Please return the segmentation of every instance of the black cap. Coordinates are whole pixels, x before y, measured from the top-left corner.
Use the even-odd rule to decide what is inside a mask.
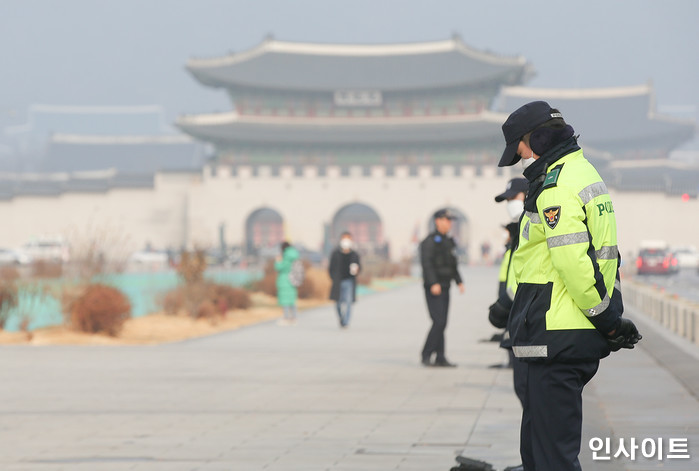
[[[456,219],[456,215],[450,210],[448,208],[444,208],[439,210],[434,213],[433,217],[434,219],[441,218],[447,218],[451,220]]]
[[[561,114],[558,110],[551,108],[547,102],[543,101],[535,101],[524,105],[513,112],[508,118],[502,126],[502,130],[506,143],[506,147],[499,162],[498,166],[501,167],[513,165],[521,159],[516,153],[520,141],[523,136],[548,121],[555,118],[562,118]]]
[[[495,197],[495,201],[498,202],[515,197],[518,193],[527,193],[529,185],[528,180],[524,178],[514,178],[509,181],[506,187],[505,192]]]

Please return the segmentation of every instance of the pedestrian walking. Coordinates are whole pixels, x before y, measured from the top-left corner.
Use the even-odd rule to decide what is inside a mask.
[[[283,317],[279,322],[280,325],[292,325],[296,323],[297,315],[297,305],[298,289],[292,282],[290,276],[295,262],[299,261],[300,256],[298,251],[286,241],[281,243],[281,253],[277,258],[275,262],[274,267],[277,272],[276,284],[278,304],[283,308]]]
[[[455,367],[456,365],[448,361],[445,355],[445,331],[447,323],[451,282],[455,281],[461,293],[465,290],[458,268],[458,261],[456,255],[456,243],[448,234],[452,225],[452,221],[455,217],[449,209],[441,209],[434,213],[435,230],[426,237],[420,244],[420,255],[423,278],[423,283],[429,315],[432,321],[432,325],[428,333],[421,355],[422,364],[426,366]],[[432,364],[432,355],[435,355],[435,360]]]
[[[360,255],[353,248],[353,242],[352,235],[348,232],[342,232],[338,247],[332,252],[329,267],[329,272],[332,282],[330,298],[336,302],[337,311],[340,327],[344,328],[348,327],[350,321],[352,305],[356,300],[357,275],[361,272]]]
[[[621,261],[618,249],[614,208],[605,184],[595,169],[584,157],[572,127],[564,121],[562,114],[544,101],[535,101],[522,106],[511,114],[502,126],[506,146],[498,166],[511,166],[522,160],[529,187],[520,224],[518,245],[511,260],[517,285],[508,324],[514,355],[527,364],[522,404],[523,408],[520,438],[520,452],[525,471],[578,471],[582,421],[582,390],[597,371],[600,359],[622,348],[632,348],[641,338],[633,322],[622,317],[623,306],[620,288],[619,268]]]

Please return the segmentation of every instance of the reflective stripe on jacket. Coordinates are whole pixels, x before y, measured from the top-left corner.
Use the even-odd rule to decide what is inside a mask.
[[[550,165],[542,190],[536,200],[537,212],[525,212],[520,224],[520,239],[512,261],[517,285],[509,326],[515,355],[526,360],[565,361],[597,359],[609,355],[609,350],[604,335],[613,329],[623,310],[618,282],[619,257],[614,209],[606,187],[596,170],[584,157],[580,149],[557,160]]]

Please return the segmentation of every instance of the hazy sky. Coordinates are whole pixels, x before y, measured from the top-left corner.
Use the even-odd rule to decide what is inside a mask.
[[[534,65],[538,75],[527,85],[560,88],[634,85],[654,81],[659,109],[693,110],[690,115],[699,118],[699,0],[625,1],[603,0],[558,1],[474,0],[228,0],[0,0],[0,56],[3,62],[0,77],[0,126],[23,121],[29,104],[118,105],[160,104],[171,121],[180,113],[212,112],[231,109],[225,93],[200,86],[183,68],[188,57],[209,57],[252,48],[270,33],[279,40],[350,43],[381,43],[443,40],[458,32],[468,45],[506,55],[523,55]]]

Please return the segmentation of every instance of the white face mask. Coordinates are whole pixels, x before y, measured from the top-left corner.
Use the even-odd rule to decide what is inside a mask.
[[[343,238],[340,242],[340,247],[344,250],[350,250],[352,247],[352,240],[347,238]]]
[[[530,166],[530,165],[534,163],[535,159],[533,158],[534,154],[533,150],[530,149],[531,153],[529,157],[527,158],[526,159],[523,155],[521,158],[521,163],[524,171],[525,170]]]
[[[531,158],[526,158],[528,159],[522,158],[521,161],[521,163],[523,170],[526,170],[530,165],[534,163],[535,159]]]
[[[518,221],[524,209],[524,202],[521,200],[511,200],[507,202],[507,211],[512,221]]]

